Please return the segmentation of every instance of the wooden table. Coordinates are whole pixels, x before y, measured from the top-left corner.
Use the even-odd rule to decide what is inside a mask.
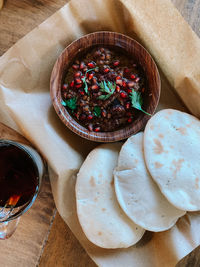
[[[31,210],[26,213],[22,218],[15,234],[9,239],[5,241],[0,241],[0,266],[10,267],[21,266],[25,266],[30,267],[35,266],[44,267],[81,266],[93,267],[96,266],[86,253],[68,227],[61,218],[57,212],[55,207],[48,177],[47,175],[44,180],[42,191]],[[34,28],[69,1],[63,0],[6,0],[3,9],[0,13],[0,55],[7,51],[14,43]],[[200,38],[200,0],[172,0],[172,1]],[[187,257],[182,260],[178,265],[180,267],[186,266],[191,267],[200,266],[200,248],[198,248]]]

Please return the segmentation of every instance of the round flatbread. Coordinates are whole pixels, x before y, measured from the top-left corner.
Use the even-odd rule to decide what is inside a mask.
[[[145,229],[151,231],[157,232],[166,230],[172,227],[176,223],[177,219],[185,214],[185,211],[180,210],[173,206],[164,196],[150,175],[145,164],[143,152],[143,134],[142,132],[129,138],[122,147],[119,155],[117,168],[115,170],[114,175],[115,189],[118,201],[121,207],[131,220]]]
[[[156,113],[148,122],[144,134],[144,153],[147,166],[153,178],[160,188],[162,192],[173,205],[180,209],[188,211],[195,211],[200,210],[200,121],[193,116],[186,113],[171,109],[166,109]]]
[[[114,184],[113,171],[116,166],[118,155],[121,145],[119,144],[105,144],[107,145],[102,145],[95,149],[89,154],[78,173],[76,185],[76,194],[77,212],[80,223],[87,238],[96,245],[105,248],[126,248],[136,243],[143,235],[145,230],[133,223],[126,215],[120,207],[117,201],[114,189]]]

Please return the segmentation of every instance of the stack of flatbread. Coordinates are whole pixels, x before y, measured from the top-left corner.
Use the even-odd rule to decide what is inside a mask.
[[[84,232],[89,240],[98,246],[105,248],[125,248],[135,244],[141,239],[146,230],[158,232],[170,229],[176,222],[176,221],[188,211],[195,211],[200,210],[200,170],[199,166],[200,160],[200,121],[196,118],[186,113],[170,109],[166,109],[155,114],[148,122],[144,131],[137,134],[129,138],[123,145],[119,143],[101,145],[95,149],[89,154],[78,173],[76,185],[76,194],[77,212],[80,223]]]

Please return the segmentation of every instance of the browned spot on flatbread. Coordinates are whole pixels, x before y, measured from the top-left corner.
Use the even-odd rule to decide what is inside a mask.
[[[135,159],[134,161],[135,165],[138,164],[138,159]]]
[[[107,210],[104,208],[102,208],[103,213],[105,211]]]
[[[157,135],[161,138],[164,138],[163,134],[161,134]]]
[[[155,162],[155,168],[160,168],[164,165],[159,162]]]
[[[174,166],[175,167],[174,172],[174,176],[176,176],[177,172],[181,169],[182,165],[182,164],[184,161],[184,159],[179,159],[178,161],[174,160],[173,159],[172,163]]]
[[[199,179],[200,178],[196,177],[195,182],[195,188],[198,189],[199,189]]]
[[[150,129],[153,130],[154,128],[153,124],[152,126],[151,124]]]
[[[171,112],[173,111],[169,110],[168,109],[167,114],[171,115],[173,113]]]
[[[95,196],[94,201],[97,202],[98,200],[97,196],[96,198]]]
[[[161,143],[158,139],[154,139],[154,142],[156,146],[154,147],[154,151],[156,154],[160,154],[164,152],[164,151],[163,147]]]
[[[98,235],[101,236],[102,234],[102,232],[98,232]]]
[[[94,187],[96,186],[94,177],[92,176],[91,175],[90,181],[89,181],[91,186]]]
[[[195,124],[195,125],[199,126],[199,121],[196,117],[195,119],[197,120],[192,120],[190,123],[186,124],[186,127],[190,128],[191,127]]]
[[[183,127],[181,127],[177,130],[183,135],[186,135],[187,133],[187,129]]]

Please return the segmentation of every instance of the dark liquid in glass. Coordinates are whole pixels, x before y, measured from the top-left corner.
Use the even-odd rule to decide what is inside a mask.
[[[15,195],[19,195],[20,197],[16,205],[16,207],[23,205],[27,202],[32,199],[38,186],[38,172],[34,162],[31,158],[26,152],[14,145],[10,144],[6,144],[0,143],[0,207],[4,207],[11,196]]]

